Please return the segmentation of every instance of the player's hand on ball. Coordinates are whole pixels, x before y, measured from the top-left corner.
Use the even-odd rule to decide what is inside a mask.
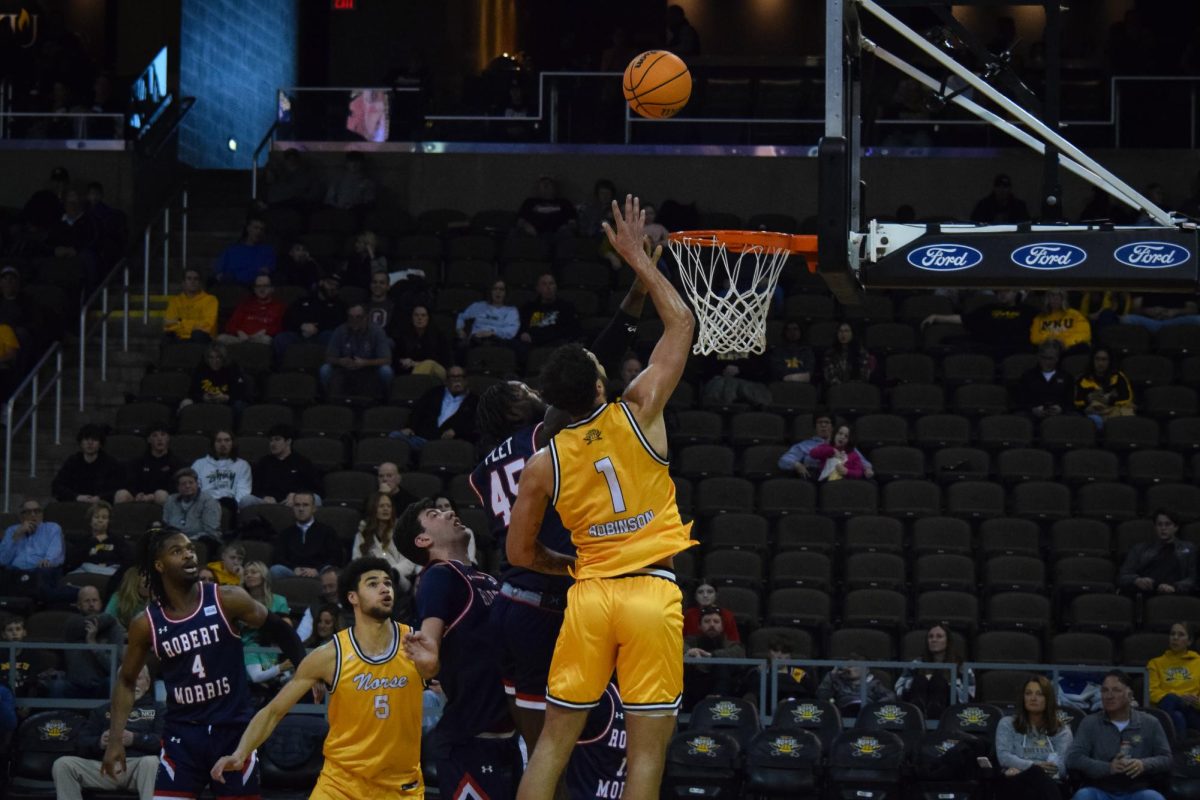
[[[238,756],[237,753],[220,758],[211,770],[210,775],[213,780],[219,783],[225,784],[223,774],[226,771],[240,771],[244,768],[245,757]]]

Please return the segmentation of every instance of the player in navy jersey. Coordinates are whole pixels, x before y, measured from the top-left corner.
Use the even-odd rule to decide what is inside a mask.
[[[495,578],[470,565],[466,552],[470,534],[452,510],[438,511],[430,497],[410,504],[400,516],[394,539],[400,553],[422,567],[416,588],[416,605],[420,631],[437,650],[439,665],[438,676],[447,700],[430,745],[441,796],[447,800],[507,800],[514,797],[522,768],[522,760],[501,680],[498,658],[488,622],[493,601],[501,588]]]
[[[195,547],[186,534],[173,529],[150,529],[143,538],[140,569],[151,591],[147,608],[130,623],[126,652],[112,696],[112,721],[102,771],[114,777],[125,770],[124,728],[133,701],[135,681],[151,651],[158,658],[167,692],[167,713],[155,797],[196,797],[210,783],[209,768],[220,756],[232,751],[253,711],[246,683],[243,649],[237,623],[261,629],[279,644],[286,657],[299,664],[305,649],[288,624],[250,597],[242,588],[201,582]],[[254,757],[242,772],[234,773],[218,793],[218,797],[259,797],[259,778]]]
[[[565,776],[569,800],[619,800],[623,793],[626,771],[626,735],[624,709],[616,683],[610,683],[597,706],[590,711],[582,733],[568,763]]]

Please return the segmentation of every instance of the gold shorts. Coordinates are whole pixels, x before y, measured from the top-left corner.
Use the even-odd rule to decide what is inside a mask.
[[[597,705],[615,669],[624,707],[630,713],[678,712],[683,685],[682,594],[670,570],[648,568],[630,576],[585,579],[575,583],[568,592],[564,622],[555,647],[545,699],[564,708],[583,710]]]
[[[367,798],[374,800],[423,800],[425,794],[423,781],[419,775],[415,783],[404,787],[384,784],[363,779],[331,762],[327,759],[308,800],[363,800]]]

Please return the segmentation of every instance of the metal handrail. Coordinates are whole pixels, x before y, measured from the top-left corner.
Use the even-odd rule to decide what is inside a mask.
[[[14,390],[4,407],[5,440],[4,471],[4,512],[10,511],[11,503],[12,451],[14,437],[27,420],[30,425],[30,466],[29,477],[36,477],[37,456],[38,412],[42,400],[52,387],[55,391],[55,408],[54,441],[56,445],[61,443],[63,353],[61,343],[55,343],[45,353],[22,382]],[[26,388],[30,389],[29,407],[14,421],[15,404]],[[41,386],[41,370],[53,356],[55,363],[55,371],[45,386]]]
[[[277,119],[274,120],[254,151],[252,155],[251,180],[251,200],[258,200],[258,178],[259,162],[262,151],[269,144],[274,142],[279,123]]]
[[[85,408],[85,386],[86,358],[88,338],[98,325],[101,331],[100,336],[100,378],[102,382],[107,381],[108,329],[108,320],[112,312],[109,305],[109,287],[118,275],[128,276],[128,258],[122,258],[105,277],[82,306],[79,315],[79,344],[78,406],[81,413]],[[129,302],[128,282],[126,278],[121,289],[124,314],[123,321],[122,352],[128,352],[129,340],[128,332]],[[89,317],[98,300],[100,304],[100,310],[89,326]]]
[[[152,215],[143,233],[142,263],[143,269],[143,326],[149,326],[150,268],[152,235],[161,220],[162,232],[161,246],[162,264],[162,294],[167,294],[169,290],[169,272],[171,221],[171,206],[176,198],[181,198],[181,266],[186,268],[187,260],[188,228],[188,189],[186,182],[170,196],[161,208],[161,217],[157,213]],[[125,269],[125,291],[130,291],[129,270]]]

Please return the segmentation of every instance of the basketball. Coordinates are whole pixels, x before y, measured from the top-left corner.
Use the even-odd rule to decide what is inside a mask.
[[[685,106],[691,95],[692,79],[686,64],[674,54],[664,50],[651,50],[642,53],[633,59],[626,68],[623,80],[624,97],[634,112],[645,118],[659,119],[672,117]]]

